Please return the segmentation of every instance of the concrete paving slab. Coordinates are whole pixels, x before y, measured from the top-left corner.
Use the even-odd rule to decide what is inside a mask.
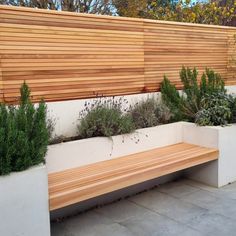
[[[136,216],[140,216],[144,214],[149,212],[149,210],[142,207],[130,201],[126,200],[123,200],[121,201],[101,207],[97,209],[95,209],[96,212],[110,219],[115,222],[120,222]]]
[[[121,223],[123,225],[131,231],[134,235],[139,236],[172,236],[181,235],[184,233],[187,235],[199,235],[199,232],[188,227],[175,221],[168,218],[169,217],[162,216],[151,212],[144,215],[143,215],[131,218]]]
[[[218,236],[231,236],[236,235],[236,225],[234,221],[224,216],[215,213],[209,212],[207,212],[207,213],[193,219],[188,223],[191,227],[199,231],[201,231],[202,235],[206,235],[213,236],[211,235]]]
[[[203,208],[181,200],[177,198],[170,196],[171,195],[161,193],[153,190],[153,191],[138,195],[137,196],[130,199],[130,201],[132,201],[139,205],[151,210],[160,214],[168,217],[179,222],[186,223],[199,216],[206,213],[208,210]]]
[[[175,181],[170,183],[162,185],[159,188],[158,186],[158,191],[164,193],[168,194],[175,197],[181,197],[188,194],[195,192],[199,190],[199,188],[186,184],[181,181]]]
[[[52,222],[51,227],[51,235],[54,236],[145,236],[170,236],[174,235],[189,236],[222,236],[227,235],[231,236],[236,235],[236,201],[234,197],[236,193],[236,184],[229,185],[220,189],[214,188],[192,181],[184,179],[179,181],[170,183],[139,194],[135,196],[80,214],[65,219],[60,222]]]
[[[198,191],[188,195],[183,196],[181,199],[185,201],[194,205],[196,205],[206,209],[211,210],[211,211],[236,220],[236,200],[228,198],[228,197],[223,198],[221,194],[218,198],[218,196],[214,193],[214,194],[204,190],[200,190]]]

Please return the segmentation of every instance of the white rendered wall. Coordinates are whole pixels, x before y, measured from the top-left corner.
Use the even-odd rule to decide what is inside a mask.
[[[200,127],[192,123],[187,123],[187,122],[183,124],[183,142],[213,148],[218,148],[218,139],[219,139],[218,135],[219,135],[218,131],[219,130],[214,127]],[[218,181],[219,183],[218,176],[218,169],[219,161],[215,161],[191,168],[188,170],[186,170],[186,174],[188,178],[213,186],[217,187],[219,186]]]
[[[236,95],[236,86],[235,85],[233,86],[226,86],[226,88],[229,94],[230,93]]]
[[[233,125],[225,127],[218,127],[219,137],[219,148],[220,152],[219,165],[219,187],[233,182],[236,181],[236,124]]]
[[[48,195],[48,183],[46,167],[43,165],[39,165],[41,166],[34,167],[28,170],[22,172],[12,173],[7,176],[1,176],[0,179],[0,235],[3,236],[50,236],[50,223],[49,218]]]

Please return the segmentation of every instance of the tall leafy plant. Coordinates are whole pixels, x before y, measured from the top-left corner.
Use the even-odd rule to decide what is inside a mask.
[[[170,80],[165,76],[164,75],[164,79],[161,85],[162,98],[165,104],[169,107],[170,111],[172,114],[172,121],[178,121],[184,119],[184,115],[181,108],[182,100],[182,98],[176,88],[175,85],[171,84]]]
[[[180,72],[180,78],[183,85],[183,93],[181,94],[177,91],[176,87],[170,82],[166,76],[164,76],[164,79],[161,85],[162,98],[171,110],[175,121],[180,120],[185,120],[194,121],[196,117],[197,112],[201,109],[201,102],[203,98],[207,95],[218,94],[218,93],[225,94],[226,92],[224,82],[219,74],[210,69],[206,69],[202,75],[199,84],[198,79],[198,72],[196,68],[193,69],[187,68],[183,66]]]
[[[5,104],[0,104],[0,175],[4,175],[14,171],[21,171],[27,169],[32,166],[44,162],[44,158],[46,154],[50,134],[47,123],[47,108],[44,102],[42,100],[37,107],[33,105],[30,99],[30,89],[25,82],[20,89],[21,94],[19,106],[8,106]]]
[[[192,70],[189,68],[182,67],[182,69],[180,72],[180,77],[183,84],[183,97],[182,101],[181,108],[186,117],[191,120],[195,118],[194,117],[196,113],[200,108],[201,95],[201,91],[200,91],[197,78],[198,76],[198,72],[196,68]]]

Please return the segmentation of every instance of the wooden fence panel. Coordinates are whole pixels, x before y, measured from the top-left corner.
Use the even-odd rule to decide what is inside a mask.
[[[234,52],[233,36],[236,32],[234,28],[166,22],[138,19],[72,13],[6,6],[0,6],[0,102],[2,97],[7,102],[15,102],[19,94],[19,88],[24,80],[29,84],[32,91],[33,100],[37,101],[43,97],[48,101],[55,101],[72,99],[89,98],[104,95],[112,96],[116,95],[133,94],[158,90],[165,73],[180,89],[179,72],[182,65],[199,67],[201,73],[205,67],[212,68],[221,73],[227,84],[236,84],[234,77],[234,67],[231,58]]]
[[[235,85],[236,83],[236,34],[235,30],[231,29],[229,29],[228,32],[228,57],[227,74],[227,84],[231,85]]]
[[[227,54],[228,50],[227,43],[228,38],[227,36],[227,32],[221,29],[221,28],[201,26],[192,24],[185,25],[176,23],[162,23],[150,21],[146,21],[144,24],[145,52],[145,83],[147,91],[155,91],[159,86],[162,80],[164,74],[173,82],[177,85],[178,88],[181,88],[179,76],[179,72],[183,64],[192,68],[196,66],[199,70],[199,77],[205,69],[207,67],[211,68],[220,73],[224,79],[227,79]]]
[[[112,95],[142,92],[144,85],[143,26],[143,22],[130,19],[124,19],[81,15],[78,17],[74,14],[64,14],[55,12],[51,14],[47,11],[12,8],[0,8],[0,15],[2,63],[4,94],[5,101],[10,101],[19,95],[18,90],[21,83],[26,80],[32,91],[33,98],[37,100],[43,97],[48,101],[53,100],[61,100],[92,97],[100,95]]]

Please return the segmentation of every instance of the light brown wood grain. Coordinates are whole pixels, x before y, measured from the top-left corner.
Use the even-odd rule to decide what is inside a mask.
[[[92,198],[142,182],[194,166],[218,159],[219,150],[183,143],[155,149],[126,156],[96,163],[55,173],[51,173],[48,177],[49,187],[49,198],[50,210],[54,210]]]
[[[3,93],[4,95],[3,90],[3,80],[2,71],[1,58],[1,54],[0,57],[0,103],[4,102],[4,100]]]
[[[99,96],[113,96],[158,91],[164,74],[181,90],[182,86],[179,77],[179,71],[182,65],[199,68],[200,75],[206,67],[211,68],[220,73],[228,85],[236,84],[236,67],[231,59],[236,57],[236,53],[234,41],[235,28],[218,26],[159,21],[121,17],[103,16],[17,7],[0,5],[0,101],[17,102],[19,95],[19,89],[24,80],[31,88],[33,101],[36,102],[43,98],[47,101],[60,101],[64,100],[88,98]]]

